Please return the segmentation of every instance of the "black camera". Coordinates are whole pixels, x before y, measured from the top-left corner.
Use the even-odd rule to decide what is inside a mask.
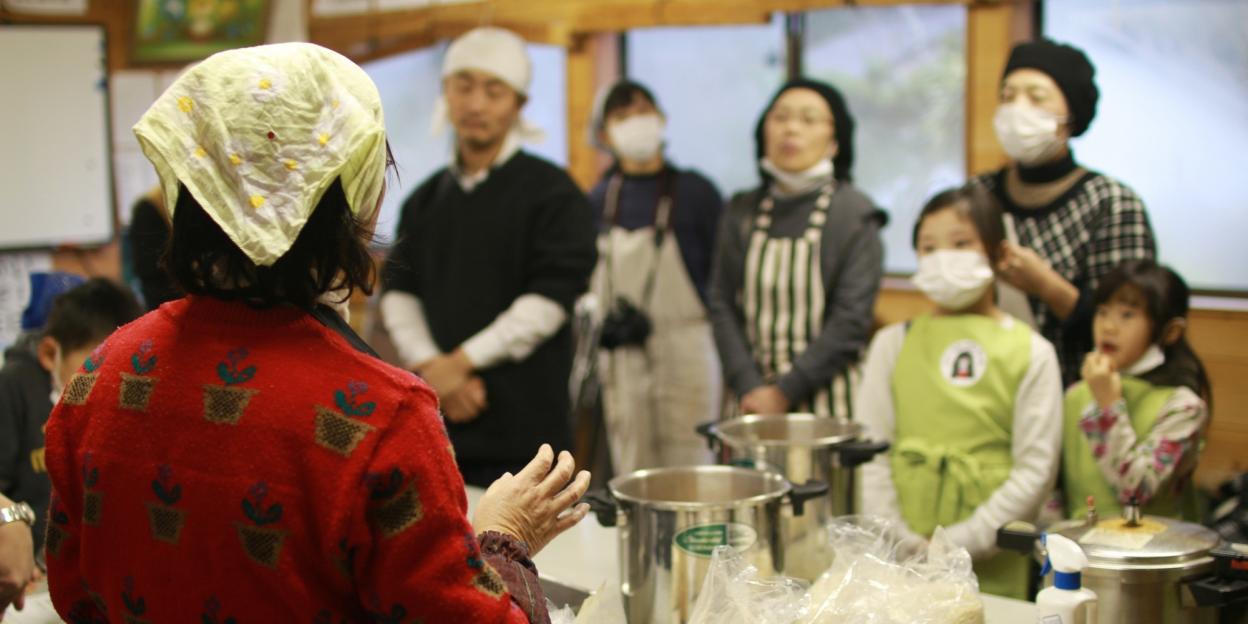
[[[650,334],[652,329],[651,322],[645,312],[621,297],[616,299],[604,320],[600,339],[600,343],[603,348],[610,350],[626,346],[642,346]]]

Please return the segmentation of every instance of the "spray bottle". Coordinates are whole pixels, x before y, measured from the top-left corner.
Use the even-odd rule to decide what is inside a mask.
[[[1043,537],[1047,552],[1043,574],[1051,567],[1054,573],[1054,585],[1040,591],[1036,598],[1037,610],[1037,624],[1097,624],[1097,595],[1081,585],[1081,574],[1088,564],[1087,558],[1081,547],[1073,541],[1060,535],[1053,534]]]

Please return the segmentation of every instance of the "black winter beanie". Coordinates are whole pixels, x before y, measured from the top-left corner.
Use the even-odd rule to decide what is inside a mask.
[[[1036,69],[1048,75],[1054,80],[1065,97],[1070,113],[1071,136],[1080,136],[1086,131],[1095,115],[1099,92],[1094,81],[1095,69],[1085,54],[1077,48],[1045,39],[1035,41],[1017,45],[1012,51],[1002,77],[1002,82],[1014,70],[1026,68]]]

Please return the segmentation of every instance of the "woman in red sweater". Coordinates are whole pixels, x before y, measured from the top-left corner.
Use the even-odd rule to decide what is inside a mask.
[[[355,287],[370,292],[374,274],[366,246],[383,192],[387,155],[379,96],[368,76],[344,57],[310,44],[279,44],[215,54],[177,80],[134,127],[141,146],[158,171],[174,228],[164,262],[188,297],[169,303],[115,332],[71,379],[47,427],[47,461],[54,488],[47,548],[50,587],[56,609],[68,622],[543,622],[549,620],[530,555],[585,516],[585,506],[573,506],[589,482],[565,453],[556,459],[547,445],[520,474],[506,475],[486,491],[472,525],[465,516],[467,500],[432,390],[412,374],[381,362],[327,304],[341,304]]]

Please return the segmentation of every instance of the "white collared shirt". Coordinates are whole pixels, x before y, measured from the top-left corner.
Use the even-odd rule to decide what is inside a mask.
[[[498,154],[490,166],[474,173],[465,173],[460,166],[457,148],[453,148],[454,152],[448,167],[465,193],[470,193],[487,179],[491,171],[507,163],[521,147],[521,142],[517,132],[514,130],[508,133]]]

